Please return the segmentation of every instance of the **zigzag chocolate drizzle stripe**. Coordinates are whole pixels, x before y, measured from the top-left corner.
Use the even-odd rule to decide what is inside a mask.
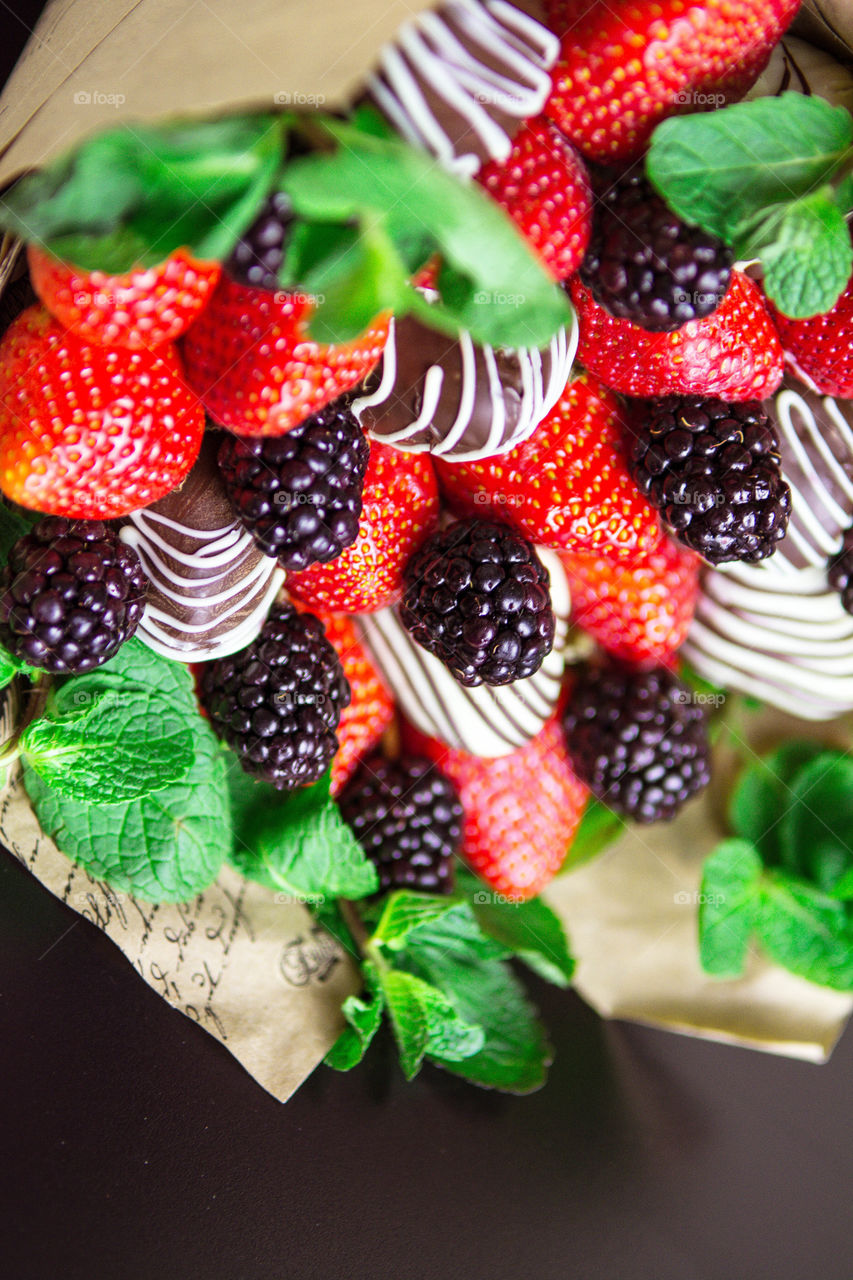
[[[411,316],[392,323],[381,363],[367,386],[367,394],[354,401],[353,412],[369,434],[383,443],[411,452],[428,452],[451,461],[472,461],[505,453],[525,441],[556,404],[570,374],[578,336],[576,321],[569,330],[562,329],[542,351],[532,348],[505,350],[476,345],[464,330],[455,341],[430,329]]]
[[[549,72],[559,53],[559,39],[538,22],[503,0],[452,0],[436,11],[425,11],[402,25],[394,41],[386,45],[380,53],[378,70],[368,79],[369,94],[406,141],[430,152],[447,169],[463,177],[473,177],[486,159],[505,160],[509,154],[513,136],[522,122],[542,111],[551,89]]]
[[[788,380],[774,398],[784,473],[792,492],[792,512],[788,533],[772,557],[758,565],[727,565],[705,572],[694,621],[684,649],[685,658],[709,681],[751,694],[800,718],[827,719],[853,708],[853,617],[844,610],[838,593],[828,586],[827,561],[841,546],[844,531],[853,521],[853,432],[842,402],[818,396]]]
[[[420,730],[454,747],[486,758],[509,754],[538,734],[555,709],[560,696],[568,631],[569,593],[564,571],[555,555],[538,548],[538,553],[551,574],[551,595],[556,619],[555,644],[536,675],[499,688],[461,686],[440,661],[416,644],[401,623],[395,608],[360,618],[366,647],[396,698],[403,714]]]
[[[145,611],[136,635],[158,654],[185,662],[207,661],[234,653],[255,639],[284,580],[284,573],[273,558],[264,555],[232,513],[215,464],[215,443],[206,439],[198,460],[181,488],[147,508],[131,513],[121,531],[120,538],[137,551],[150,583]]]

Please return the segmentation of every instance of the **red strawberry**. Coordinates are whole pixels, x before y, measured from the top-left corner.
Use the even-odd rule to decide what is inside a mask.
[[[659,517],[639,491],[627,470],[622,412],[618,399],[593,376],[583,372],[568,382],[561,399],[526,442],[501,456],[467,464],[440,461],[436,463],[443,489],[462,512],[506,520],[532,541],[554,549],[593,553],[607,548],[610,555],[630,556],[657,545],[660,535]]]
[[[235,283],[223,273],[212,300],[184,338],[184,354],[188,379],[215,421],[239,434],[280,436],[361,381],[377,363],[387,338],[389,317],[381,314],[356,340],[334,345],[323,345],[307,337],[307,325],[313,302],[309,296],[255,289]]]
[[[849,398],[853,397],[853,275],[836,303],[828,312],[804,319],[793,319],[784,315],[769,303],[770,311],[785,354],[795,373],[805,378],[819,394]]]
[[[693,617],[698,589],[700,559],[664,535],[654,550],[628,563],[618,562],[607,556],[560,555],[570,582],[573,621],[619,659],[630,663],[656,665],[669,664],[684,640]]]
[[[303,571],[290,574],[287,579],[287,589],[309,606],[323,611],[355,614],[376,611],[396,602],[402,596],[404,571],[409,558],[436,527],[439,507],[437,486],[432,461],[424,454],[408,454],[371,440],[369,461],[364,483],[362,512],[357,540],[334,560],[326,564],[318,563]]]
[[[584,154],[596,160],[633,159],[642,153],[657,122],[669,116],[707,110],[741,98],[760,75],[774,47],[797,11],[799,0],[660,0],[656,4],[625,0],[548,0],[549,25],[561,38],[561,54],[553,73],[553,91],[545,111]]]
[[[502,163],[491,161],[480,170],[476,179],[507,212],[557,279],[565,279],[579,267],[590,238],[592,199],[589,177],[581,159],[558,130],[541,116],[528,122],[516,136],[508,159]]]
[[[622,393],[642,397],[657,397],[669,394],[713,395],[729,401],[767,398],[776,389],[783,375],[783,352],[758,285],[740,272],[734,270],[724,299],[715,312],[704,320],[693,320],[671,333],[652,333],[626,320],[614,318],[593,300],[591,293],[574,277],[570,291],[578,314],[580,332],[577,359],[609,386]]]
[[[474,871],[500,894],[525,901],[540,892],[561,867],[582,815],[588,792],[571,770],[559,717],[550,719],[537,736],[518,750],[503,757],[484,759],[450,748],[405,724],[403,731],[404,747],[432,759],[457,787],[464,813],[461,853]]]
[[[337,652],[351,691],[351,703],[342,711],[337,733],[339,748],[332,762],[331,793],[337,796],[363,758],[376,747],[392,720],[394,712],[394,700],[360,641],[354,623],[346,616],[320,615],[327,637]]]
[[[141,267],[121,276],[111,276],[99,271],[88,273],[59,260],[31,243],[28,249],[28,260],[33,287],[48,310],[80,339],[100,345],[117,345],[133,349],[150,348],[178,338],[197,317],[210,298],[221,272],[220,263],[195,261],[185,250],[178,250],[157,267],[148,269]]]
[[[98,346],[80,341],[38,305],[23,312],[0,341],[0,489],[16,503],[51,514],[86,519],[114,519],[149,504],[171,492],[182,481],[198,455],[204,428],[204,410],[185,384],[175,348],[168,343],[154,351]]]

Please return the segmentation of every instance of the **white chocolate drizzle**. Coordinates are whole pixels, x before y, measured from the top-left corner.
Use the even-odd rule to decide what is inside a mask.
[[[853,617],[844,610],[839,594],[830,587],[827,576],[828,559],[840,549],[844,531],[853,521],[853,430],[840,404],[830,397],[821,398],[786,384],[774,397],[784,474],[791,488],[792,512],[787,534],[770,559],[755,565],[732,564],[705,571],[694,621],[683,654],[702,676],[718,685],[745,692],[800,718],[822,720],[853,710]]]
[[[507,160],[512,146],[509,122],[521,122],[540,113],[551,91],[550,71],[559,53],[559,39],[534,19],[502,0],[451,0],[437,11],[425,10],[402,25],[394,41],[386,45],[380,53],[378,70],[368,79],[369,92],[384,114],[408,142],[431,153],[445,168],[463,178],[473,178],[485,159]]]
[[[382,359],[379,385],[353,403],[353,412],[372,437],[407,452],[429,452],[448,461],[469,462],[503,454],[523,443],[555,406],[569,378],[578,340],[578,325],[575,316],[570,329],[560,329],[546,349],[520,348],[499,353],[504,363],[514,365],[513,382],[518,384],[517,394],[502,383],[497,351],[489,346],[477,346],[467,331],[462,331],[455,342],[447,339],[439,363],[427,355],[419,379],[412,385],[410,358],[403,370],[398,342],[412,339],[413,321],[400,330],[392,319]],[[417,410],[407,414],[407,398],[418,387]],[[508,415],[508,394],[513,396],[513,413]],[[436,419],[440,416],[451,421],[446,426]]]
[[[249,645],[256,637],[284,580],[284,573],[275,560],[259,552],[250,535],[237,521],[215,529],[195,529],[149,508],[132,513],[119,536],[137,551],[152,588],[136,635],[156,653],[190,663],[225,657]],[[176,539],[162,536],[167,530],[195,545],[191,551],[177,545]]]
[[[536,551],[550,575],[550,593],[556,621],[554,646],[534,675],[504,686],[467,688],[459,684],[449,670],[436,658],[417,644],[402,624],[394,607],[360,618],[365,645],[407,719],[422,732],[454,748],[488,759],[509,754],[537,735],[553,713],[559,700],[566,656],[570,602],[567,578],[557,556],[541,547]]]

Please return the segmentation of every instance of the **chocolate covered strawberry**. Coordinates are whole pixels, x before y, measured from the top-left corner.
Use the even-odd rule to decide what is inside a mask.
[[[523,901],[537,895],[560,869],[580,821],[588,793],[571,768],[559,719],[553,716],[538,735],[512,754],[486,760],[448,747],[436,739],[427,737],[407,724],[403,729],[406,748],[432,759],[456,787],[464,812],[461,854],[476,873],[499,893]]]
[[[635,0],[548,0],[548,24],[561,38],[561,54],[552,74],[553,89],[545,111],[584,154],[598,160],[635,158],[642,153],[657,122],[669,116],[712,109],[742,97],[762,72],[773,48],[796,13],[800,0],[662,0],[654,5]]]
[[[480,170],[476,179],[506,211],[557,279],[565,279],[575,271],[583,258],[590,235],[592,199],[589,177],[582,159],[553,124],[541,117],[527,123],[516,136],[509,157],[503,162],[492,160]]]
[[[660,536],[659,517],[639,492],[628,471],[622,412],[618,399],[593,375],[583,372],[568,382],[558,403],[526,442],[502,456],[471,463],[436,463],[441,483],[452,504],[463,513],[501,519],[512,525],[533,542],[557,550],[592,553],[606,549],[609,555],[629,557],[655,546]]]
[[[380,316],[355,340],[334,345],[319,343],[308,336],[307,323],[314,303],[309,296],[247,287],[223,275],[208,307],[186,335],[183,346],[188,380],[214,421],[240,435],[281,435],[357,384],[373,369],[381,354],[388,334],[388,316]]]
[[[782,349],[759,287],[743,273],[735,270],[724,298],[713,314],[704,319],[692,320],[670,333],[652,333],[628,320],[615,318],[599,305],[576,276],[571,282],[571,295],[577,311],[580,331],[577,359],[613,390],[638,397],[656,397],[674,394],[716,396],[729,401],[764,399],[776,389],[784,372]]]
[[[615,657],[632,664],[669,664],[684,641],[693,617],[698,589],[700,559],[664,535],[657,546],[647,553],[628,562],[618,561],[604,554],[593,556],[562,554],[561,559],[570,583],[573,621]]]
[[[186,250],[177,250],[157,267],[136,269],[124,275],[112,276],[100,271],[86,272],[58,259],[32,243],[27,254],[33,287],[48,310],[80,339],[100,345],[118,345],[133,349],[152,348],[177,339],[198,316],[211,297],[221,272],[220,263],[196,261]]]
[[[0,489],[16,503],[50,514],[95,520],[116,518],[148,505],[174,490],[187,475],[198,453],[204,428],[203,408],[185,384],[175,348],[168,343],[152,352],[85,343],[60,325],[42,306],[33,306],[22,313],[0,341]]]
[[[438,518],[438,490],[432,461],[425,455],[407,454],[372,440],[362,496],[362,511],[357,540],[329,564],[317,564],[287,577],[287,587],[298,599],[317,610],[355,614],[379,610],[399,600],[403,591],[405,565],[436,526]]]

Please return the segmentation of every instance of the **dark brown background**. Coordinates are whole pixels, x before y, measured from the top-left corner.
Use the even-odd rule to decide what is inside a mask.
[[[533,984],[559,1055],[546,1090],[525,1100],[487,1095],[428,1068],[412,1086],[404,1084],[387,1042],[377,1045],[365,1067],[344,1078],[321,1068],[285,1108],[266,1095],[223,1049],[142,984],[109,941],[50,896],[7,853],[0,851],[0,1279],[8,1280],[308,1280],[641,1280],[850,1280],[853,1161],[853,1033],[848,1032],[830,1065],[821,1068],[619,1024],[602,1024],[576,997]],[[7,75],[42,5],[0,2],[0,80]]]

